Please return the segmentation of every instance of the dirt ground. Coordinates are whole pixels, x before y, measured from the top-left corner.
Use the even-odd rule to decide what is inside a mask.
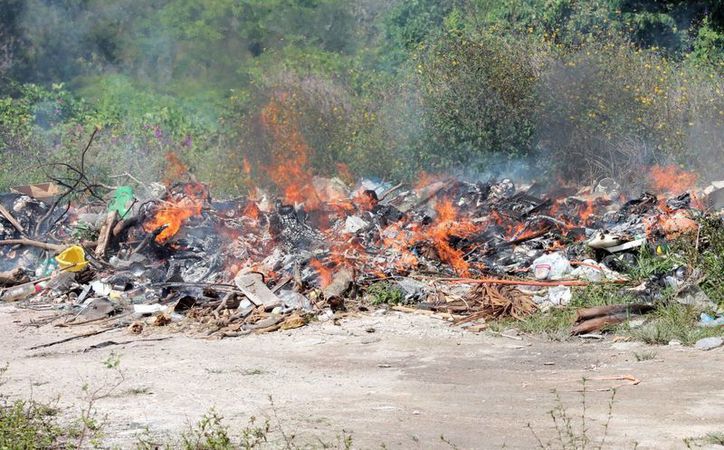
[[[527,424],[546,442],[558,434],[548,412],[557,405],[553,391],[558,392],[578,431],[583,408],[581,379],[590,378],[585,397],[588,436],[598,442],[609,411],[610,387],[618,385],[605,448],[686,448],[682,439],[724,430],[724,349],[703,352],[675,346],[649,347],[639,343],[577,340],[562,343],[529,336],[515,338],[465,332],[437,319],[402,313],[376,313],[347,319],[336,325],[327,321],[294,330],[213,341],[176,334],[155,333],[138,337],[122,329],[37,350],[27,348],[97,328],[33,326],[33,322],[51,315],[0,304],[0,362],[10,363],[2,392],[18,398],[30,396],[43,401],[56,398],[74,414],[82,405],[82,385],[100,386],[113,380],[113,372],[100,363],[113,351],[120,355],[125,380],[113,396],[98,401],[99,413],[108,415],[107,444],[127,449],[146,428],[155,433],[178,434],[213,406],[235,430],[244,427],[249,416],[268,417],[287,434],[297,434],[297,442],[333,441],[344,430],[351,434],[355,448],[452,448],[440,439],[441,434],[456,448],[536,448],[536,439]],[[608,379],[628,374],[640,380],[639,385]],[[88,347],[108,341],[132,343],[94,349]],[[151,338],[168,338],[161,341],[138,341]]]

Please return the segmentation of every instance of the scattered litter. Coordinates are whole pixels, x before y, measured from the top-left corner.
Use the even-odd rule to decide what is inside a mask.
[[[135,187],[98,187],[77,169],[78,183],[22,187],[0,197],[0,299],[67,311],[78,322],[104,320],[136,334],[173,323],[172,328],[193,327],[203,335],[217,338],[298,328],[314,319],[336,323],[347,315],[372,309],[369,299],[384,304],[375,315],[390,310],[414,312],[440,318],[471,331],[485,330],[491,320],[507,317],[521,319],[539,310],[571,304],[574,287],[602,283],[627,283],[621,273],[637,266],[640,246],[653,246],[663,258],[670,239],[699,230],[698,219],[702,213],[697,198],[718,203],[724,184],[712,184],[704,194],[686,191],[668,199],[645,192],[624,202],[627,192],[615,179],[603,179],[592,189],[517,184],[508,179],[471,182],[449,177],[431,177],[414,186],[362,180],[353,187],[338,178],[309,177],[307,185],[293,185],[278,195],[260,188],[250,189],[250,195],[227,200],[213,199],[208,186],[198,181],[172,154],[175,175],[169,184],[152,183]],[[677,291],[677,301],[711,311],[712,301],[697,286],[698,277],[677,269],[649,280],[637,290],[626,290],[646,303],[605,307],[596,311],[580,310],[572,334],[590,335],[606,327],[649,312],[666,287]],[[702,326],[717,326],[721,318],[702,318]]]
[[[547,289],[546,296],[534,295],[533,299],[540,309],[544,311],[552,307],[565,306],[569,304],[572,298],[572,292],[569,286],[555,286]]]
[[[534,260],[531,269],[533,272],[536,279],[541,280],[557,280],[561,279],[572,270],[572,268],[567,258],[561,252],[556,252],[550,254],[544,255]]]
[[[724,326],[724,315],[718,315],[717,317],[713,317],[705,313],[701,313],[700,318],[698,325],[702,327],[713,327]]]

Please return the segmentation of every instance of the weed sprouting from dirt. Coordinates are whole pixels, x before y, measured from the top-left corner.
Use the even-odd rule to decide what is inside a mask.
[[[655,359],[657,354],[653,351],[644,351],[640,352],[634,352],[634,356],[637,362],[647,361]]]
[[[117,353],[111,352],[107,358],[102,363],[105,368],[113,372],[112,377],[107,379],[97,387],[92,387],[89,382],[84,383],[82,387],[82,398],[85,404],[81,409],[79,418],[76,422],[77,432],[77,447],[82,448],[90,444],[96,447],[100,445],[104,436],[103,429],[107,422],[107,416],[99,416],[96,407],[97,401],[113,396],[126,379],[125,373],[120,369],[121,357]]]
[[[251,450],[274,449],[295,450],[305,448],[314,448],[348,450],[352,448],[353,442],[352,435],[344,430],[337,436],[336,441],[328,442],[316,436],[314,445],[298,443],[296,435],[288,432],[285,428],[274,403],[273,397],[269,396],[271,416],[261,420],[254,416],[249,417],[247,424],[240,429],[235,429],[225,421],[223,416],[214,408],[209,409],[196,423],[190,424],[178,437],[168,436],[163,437],[155,435],[147,429],[136,437],[135,449],[140,450],[169,450],[179,448],[186,450]]]
[[[724,446],[724,431],[720,432],[712,432],[700,437],[692,437],[684,438],[683,441],[687,448],[689,449],[712,446]]]
[[[581,413],[577,419],[573,413],[564,403],[558,391],[553,389],[554,407],[549,412],[555,434],[551,440],[544,441],[539,433],[528,422],[527,427],[535,439],[536,447],[540,449],[582,450],[587,448],[600,449],[606,448],[606,442],[609,432],[609,426],[613,416],[613,411],[617,392],[615,388],[611,389],[611,394],[608,400],[606,420],[601,426],[600,435],[596,435],[590,426],[592,419],[589,415],[590,402],[588,398],[587,380],[583,377],[580,402]]]
[[[88,381],[82,385],[82,398],[84,402],[78,418],[67,423],[60,420],[57,403],[45,403],[36,401],[31,398],[11,401],[4,393],[0,392],[0,448],[44,449],[49,448],[77,448],[98,447],[101,443],[106,418],[98,415],[96,404],[99,400],[112,396],[125,380],[125,375],[120,368],[120,356],[112,352],[102,364],[115,373],[113,377],[94,389]],[[0,388],[4,383],[4,376],[8,368],[7,364],[0,369]]]

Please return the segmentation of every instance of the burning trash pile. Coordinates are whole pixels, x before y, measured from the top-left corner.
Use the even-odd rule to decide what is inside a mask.
[[[189,326],[208,336],[222,337],[300,327],[312,320],[326,321],[382,303],[403,311],[423,311],[476,331],[485,327],[485,321],[506,317],[522,318],[537,310],[568,304],[572,295],[570,287],[601,283],[625,283],[641,247],[661,248],[681,236],[697,236],[699,219],[708,211],[720,220],[724,184],[716,183],[703,192],[693,189],[696,179],[674,167],[659,168],[652,189],[631,199],[613,179],[604,179],[593,188],[575,189],[562,184],[550,190],[539,184],[521,185],[508,179],[471,182],[453,178],[422,176],[416,186],[362,180],[353,186],[338,179],[287,173],[279,197],[255,187],[248,196],[227,200],[213,200],[207,185],[198,181],[171,155],[174,177],[168,183],[116,187],[100,196],[80,174],[78,183],[39,191],[24,187],[0,197],[0,299],[64,310],[68,324],[112,322],[137,334],[149,326]],[[656,291],[652,284],[638,287],[642,303],[581,311],[573,333],[587,333],[656,308]],[[683,266],[658,283],[693,291],[690,297],[700,302],[702,292],[691,285],[692,275]]]

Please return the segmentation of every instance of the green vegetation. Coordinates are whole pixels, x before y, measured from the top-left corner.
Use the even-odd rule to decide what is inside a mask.
[[[724,446],[724,432],[715,432],[713,433],[709,433],[703,437],[691,438],[684,438],[684,444],[689,448],[697,448],[711,446]]]
[[[713,161],[722,160],[724,37],[721,1],[683,1],[463,0],[242,0],[163,0],[156,2],[77,0],[8,0],[0,15],[0,190],[19,183],[46,180],[49,175],[39,162],[76,160],[94,126],[102,129],[87,158],[90,178],[115,185],[108,177],[128,172],[145,181],[162,179],[165,152],[176,151],[201,179],[212,182],[216,194],[245,194],[250,179],[272,185],[264,170],[291,150],[280,136],[293,134],[307,155],[309,172],[330,175],[344,163],[353,174],[410,179],[423,170],[505,171],[535,157],[538,177],[561,175],[582,180],[607,175],[636,184],[641,165],[672,160],[713,176]],[[270,124],[269,105],[279,110]]]
[[[607,417],[600,425],[600,430],[597,434],[593,425],[596,421],[587,415],[591,402],[587,388],[587,379],[583,377],[580,399],[580,413],[565,405],[558,391],[554,390],[555,406],[549,413],[554,431],[555,437],[545,442],[529,423],[528,428],[533,435],[539,449],[553,449],[572,450],[590,448],[608,448],[606,441],[609,431],[609,426],[613,417],[613,409],[616,397],[616,389],[612,388],[608,403]]]
[[[366,294],[370,299],[370,304],[375,305],[387,304],[390,305],[397,305],[405,303],[404,294],[401,289],[392,283],[386,282],[378,282],[373,284],[366,289]]]
[[[628,335],[637,340],[650,344],[665,345],[672,341],[678,341],[685,346],[693,345],[697,340],[708,337],[721,335],[721,330],[714,328],[697,327],[699,312],[696,308],[671,301],[670,303],[660,307],[647,318],[647,322],[636,328],[627,329],[625,324],[619,328],[624,335]]]

